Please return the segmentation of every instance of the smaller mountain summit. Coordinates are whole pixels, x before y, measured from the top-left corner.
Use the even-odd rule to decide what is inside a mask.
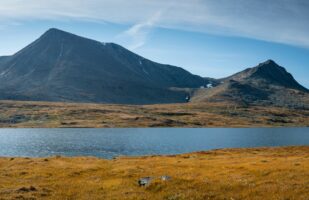
[[[286,71],[286,69],[278,65],[275,61],[271,60],[268,60],[264,62],[255,67],[247,69],[231,76],[220,80],[223,81],[227,81],[231,80],[243,82],[251,82],[251,84],[260,84],[260,86],[262,86],[266,84],[271,85],[284,87],[292,89],[300,90],[308,93],[308,89],[307,89],[298,83],[290,73]]]
[[[265,83],[271,84],[288,88],[293,89],[300,90],[306,92],[308,92],[308,90],[299,84],[290,73],[286,71],[286,69],[280,66],[272,60],[267,60],[267,61],[258,65],[258,66],[251,69],[251,74],[249,78],[258,80],[265,81]]]
[[[193,98],[193,101],[229,101],[247,104],[274,104],[280,106],[303,106],[303,102],[308,100],[308,90],[297,82],[290,73],[286,71],[286,69],[280,66],[274,60],[268,60],[256,66],[245,70],[226,78],[220,80],[221,84],[219,86],[206,90],[198,90]]]

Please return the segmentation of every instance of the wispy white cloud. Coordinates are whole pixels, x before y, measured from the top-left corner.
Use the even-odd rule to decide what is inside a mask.
[[[7,28],[11,26],[18,26],[22,24],[20,23],[15,21],[11,21],[3,22],[1,24],[1,20],[0,23],[0,30],[5,30]]]
[[[145,21],[138,23],[134,25],[127,30],[123,33],[119,35],[119,37],[129,41],[129,49],[134,50],[138,48],[143,46],[146,42],[149,34],[155,26],[158,21],[159,23],[159,20],[162,14],[162,11],[159,11],[155,13],[155,14]]]
[[[38,0],[0,0],[0,26],[9,21],[17,21],[37,19],[49,19],[62,20],[68,18],[73,18],[83,20],[97,20],[125,24],[133,26],[125,33],[129,36],[133,38],[132,48],[137,48],[145,42],[148,34],[153,27],[161,27],[218,34],[246,37],[300,46],[309,47],[309,28],[308,24],[309,18],[309,1],[305,0],[218,0],[173,0],[169,1],[163,0],[90,0],[86,1],[82,0],[50,0],[46,1]],[[162,14],[157,14],[168,6],[171,1],[173,6]]]

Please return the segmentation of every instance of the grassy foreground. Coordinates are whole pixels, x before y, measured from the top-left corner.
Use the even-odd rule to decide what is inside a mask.
[[[87,200],[98,199],[163,199],[167,200],[188,199],[225,199],[229,200],[244,199],[284,199],[307,200],[309,196],[309,146],[305,147],[267,148],[245,149],[227,149],[172,156],[124,157],[111,160],[106,160],[88,157],[74,158],[55,157],[51,158],[0,158],[0,199],[83,199]],[[147,187],[140,187],[137,182],[139,178],[148,176],[155,178]],[[168,175],[172,179],[165,181],[159,179],[163,175]]]
[[[63,103],[39,102],[0,101],[0,127],[40,127],[44,128],[71,127],[173,127],[274,127],[309,126],[309,109],[298,109],[278,107],[246,106],[240,106],[224,103],[199,103],[177,104],[136,106],[124,105],[86,104],[78,103]]]

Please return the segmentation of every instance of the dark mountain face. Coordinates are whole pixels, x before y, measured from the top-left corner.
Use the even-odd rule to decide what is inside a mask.
[[[181,68],[168,65],[164,65],[153,62],[135,54],[120,46],[112,43],[104,43],[84,38],[62,31],[55,29],[50,29],[37,40],[11,57],[0,57],[0,99],[28,100],[61,101],[86,102],[116,103],[139,104],[143,104],[185,102],[186,93],[181,91],[170,90],[171,87],[180,88],[195,88],[207,84],[207,80],[195,75],[193,75]]]
[[[261,63],[257,66],[252,68],[249,68],[243,71],[224,79],[221,79],[222,82],[232,80],[242,82],[249,82],[252,84],[260,84],[259,87],[265,86],[266,85],[270,85],[283,87],[293,89],[304,91],[308,91],[308,89],[307,89],[302,86],[295,80],[291,74],[286,71],[286,69],[280,66],[272,60],[268,60],[268,61]]]
[[[294,106],[302,107],[304,103],[309,99],[308,89],[302,86],[294,79],[292,75],[283,68],[271,60],[266,61],[255,67],[247,69],[229,77],[218,80],[222,83],[220,85],[211,89],[200,90],[194,95],[193,101],[229,101],[248,104],[272,104],[280,106]]]
[[[181,68],[168,65],[164,65],[153,62],[133,53],[117,44],[109,43],[103,43],[81,37],[56,29],[50,29],[37,40],[14,55],[0,58],[0,99],[55,101],[88,102],[130,104],[145,104],[186,102],[187,95],[194,93],[192,101],[234,101],[248,104],[259,103],[290,105],[298,104],[308,97],[308,90],[302,86],[282,67],[270,60],[226,78],[217,80],[209,78],[203,78],[192,74]],[[213,88],[203,89],[196,89],[211,83]]]
[[[6,56],[0,56],[0,65],[4,63],[5,63],[5,61],[10,57]]]

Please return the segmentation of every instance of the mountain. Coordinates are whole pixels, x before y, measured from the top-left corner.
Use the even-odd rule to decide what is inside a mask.
[[[208,79],[203,78],[192,74],[181,68],[173,66],[156,63],[133,53],[126,49],[116,44],[110,43],[103,43],[82,37],[56,29],[50,29],[38,39],[20,51],[9,57],[0,57],[0,99],[25,100],[56,101],[81,102],[116,103],[123,104],[143,104],[184,102],[188,93],[180,89],[176,90],[170,88],[197,88],[208,83]]]
[[[9,57],[7,56],[0,56],[0,65],[4,63]]]
[[[72,102],[92,102],[99,103],[134,104],[177,103],[186,102],[186,97],[190,94],[192,102],[215,101],[226,101],[241,104],[247,104],[272,105],[300,107],[309,104],[308,90],[302,86],[282,67],[270,60],[223,79],[204,78],[190,73],[182,68],[173,66],[156,63],[140,56],[114,43],[103,43],[56,29],[50,29],[38,39],[20,51],[11,56],[0,57],[0,99],[11,100],[53,101]]]
[[[307,89],[302,86],[295,80],[291,74],[286,71],[286,69],[280,66],[272,60],[268,60],[265,62],[261,63],[257,66],[252,68],[249,68],[230,77],[223,79],[220,80],[223,81],[227,81],[231,80],[238,81],[248,81],[252,83],[253,84],[261,86],[261,85],[265,86],[265,84],[270,85],[274,85],[292,89],[294,89],[302,91],[308,91]]]
[[[271,60],[267,61],[256,66],[257,67],[250,68],[226,78],[217,80],[222,84],[216,87],[208,89],[200,89],[196,91],[191,101],[199,102],[204,101],[228,101],[236,103],[247,104],[273,105],[280,106],[285,106],[302,107],[305,105],[309,105],[309,100],[308,89],[300,85],[287,70]]]

